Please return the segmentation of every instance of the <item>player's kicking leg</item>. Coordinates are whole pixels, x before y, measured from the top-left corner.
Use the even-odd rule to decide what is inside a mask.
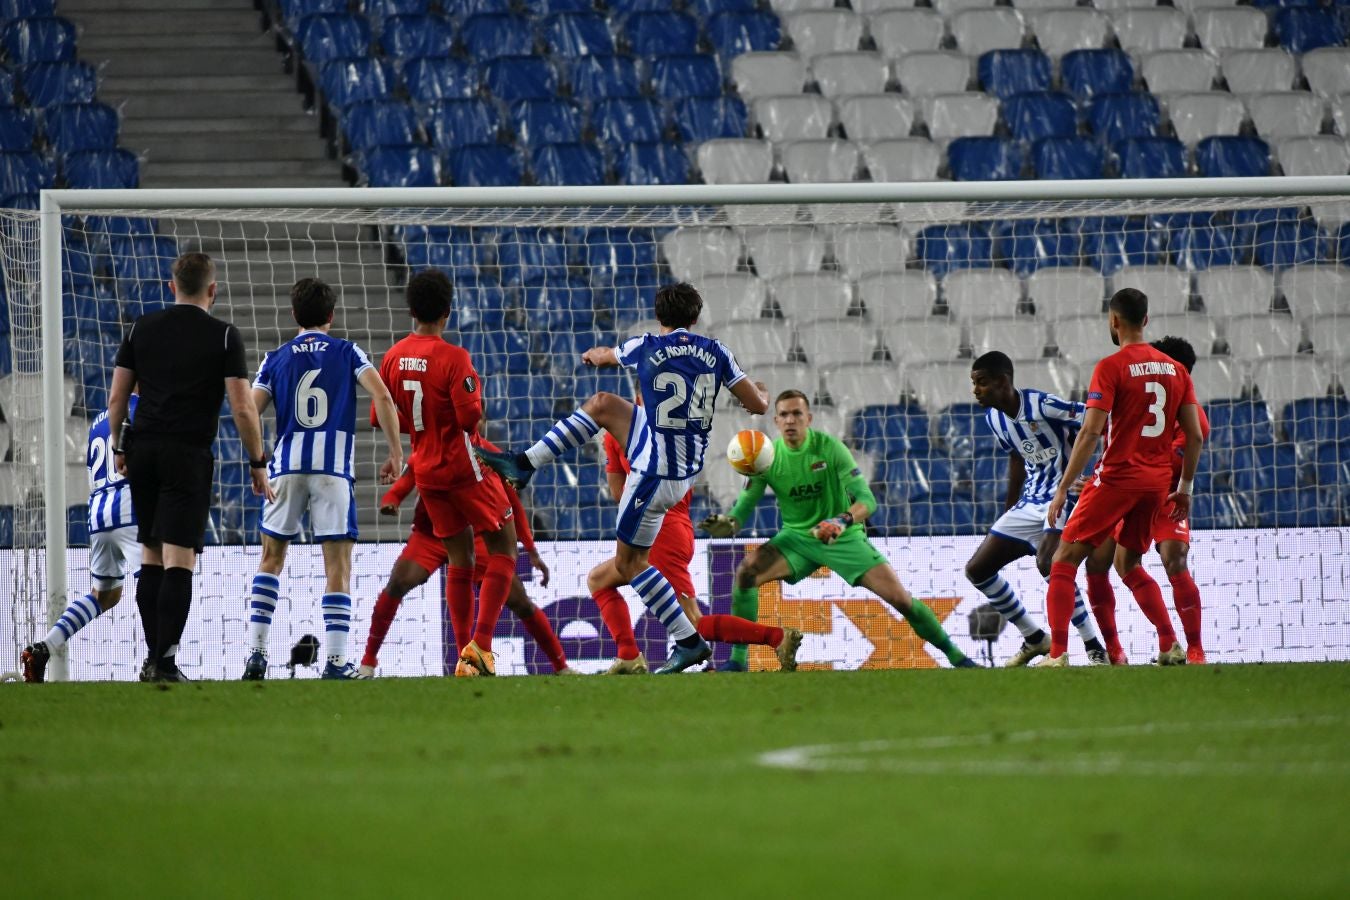
[[[797,629],[762,625],[734,615],[702,613],[696,597],[690,594],[679,594],[678,599],[682,608],[705,640],[730,643],[736,646],[760,645],[768,647],[774,651],[781,671],[795,671],[797,667],[796,655],[801,645],[803,634]],[[718,671],[747,671],[746,667],[732,670],[723,668]]]
[[[476,454],[509,484],[518,490],[527,485],[535,470],[550,463],[566,451],[579,447],[597,436],[602,428],[609,431],[625,448],[633,416],[634,404],[620,396],[606,392],[597,392],[570,415],[561,419],[541,438],[524,452],[493,452],[480,447],[474,448]]]
[[[1000,573],[1003,568],[1032,552],[1032,546],[1028,543],[991,530],[965,566],[965,575],[972,585],[989,599],[990,605],[1008,622],[1018,629],[1024,639],[1021,648],[1003,664],[1006,668],[1025,666],[1037,657],[1048,653],[1050,646],[1050,636],[1024,606],[1011,585]],[[1003,521],[1013,510],[1008,510],[999,521]]]

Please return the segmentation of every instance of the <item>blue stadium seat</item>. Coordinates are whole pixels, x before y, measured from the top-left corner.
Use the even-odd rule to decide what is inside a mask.
[[[979,80],[985,91],[1002,100],[1019,93],[1049,91],[1052,79],[1052,68],[1049,58],[1038,49],[1001,49],[989,51],[980,56],[977,68]]]
[[[716,97],[722,94],[722,76],[715,57],[707,54],[691,54],[687,55],[662,56],[650,61],[650,82],[653,93],[660,99],[674,101],[689,97]]]
[[[523,99],[547,99],[557,95],[558,77],[556,70],[548,61],[534,56],[518,55],[492,59],[485,67],[484,83],[491,94],[501,100],[508,101]]]
[[[651,12],[668,12],[674,10],[677,4],[674,0],[609,0],[606,4],[610,14],[620,22],[635,14]]]
[[[1096,95],[1087,104],[1085,118],[1093,134],[1108,145],[1127,139],[1152,137],[1157,136],[1161,118],[1157,99],[1145,92],[1126,92]]]
[[[0,0],[0,20],[41,17],[55,15],[55,0]]]
[[[489,101],[480,99],[451,99],[432,105],[426,114],[425,120],[433,146],[444,149],[475,144],[491,144],[497,141],[501,125],[497,106]]]
[[[499,57],[521,56],[533,54],[535,47],[535,36],[533,26],[528,18],[514,14],[481,14],[468,17],[462,28],[460,35],[470,59],[483,60]]]
[[[458,270],[455,274],[455,303],[454,308],[457,324],[462,328],[475,327],[498,332],[504,327],[507,303],[503,289],[479,276],[476,265],[470,268]],[[528,356],[524,366],[528,369]]]
[[[693,97],[675,102],[673,117],[677,130],[686,141],[696,143],[719,138],[738,138],[747,135],[748,115],[744,104],[738,96],[720,97]]]
[[[954,458],[970,458],[988,456],[997,452],[997,441],[988,425],[983,408],[973,402],[951,405],[939,415],[937,422],[937,434]]]
[[[530,344],[528,336],[515,328],[480,332],[469,332],[461,335],[463,345],[483,372],[527,374],[530,370]]]
[[[344,0],[280,0],[278,5],[282,20],[287,27],[294,29],[302,18],[311,15],[345,13],[349,11],[349,3]]]
[[[865,451],[878,455],[883,459],[899,459],[910,456],[923,457],[928,455],[930,421],[926,412],[916,404],[869,405],[856,412],[850,425],[852,438],[855,444]]]
[[[1311,455],[1315,445],[1328,442],[1337,443],[1350,441],[1350,401],[1342,397],[1320,397],[1297,400],[1285,406],[1280,415],[1281,427],[1285,435],[1299,446],[1304,456]]]
[[[689,161],[681,145],[665,142],[635,142],[622,145],[616,154],[615,163],[618,182],[624,184],[684,184],[689,182]]]
[[[632,228],[588,229],[582,238],[570,240],[582,245],[581,262],[586,266],[593,285],[611,286],[624,284],[639,285],[655,285],[658,280],[658,242],[650,230]]]
[[[607,99],[641,97],[641,81],[636,63],[632,57],[617,55],[596,56],[590,55],[575,60],[571,66],[570,79],[573,97],[584,102],[592,102]]]
[[[746,52],[776,50],[781,42],[781,30],[778,17],[770,13],[754,10],[752,3],[749,8],[730,9],[710,16],[703,16],[709,41],[725,66],[735,57]]]
[[[44,131],[53,149],[60,155],[86,150],[111,149],[117,146],[119,118],[115,110],[103,103],[89,103],[58,106],[48,109],[44,115]]]
[[[1234,245],[1234,230],[1222,224],[1192,223],[1172,229],[1169,241],[1169,248],[1178,266],[1191,271],[1200,271],[1216,266],[1226,266],[1235,264],[1240,260]]]
[[[952,499],[942,502],[912,504],[909,511],[911,533],[916,535],[943,536],[974,534],[977,527],[975,505],[963,499]],[[987,522],[979,524],[987,528]]]
[[[663,139],[665,131],[662,110],[655,102],[644,99],[618,99],[604,101],[596,105],[591,117],[592,127],[601,141],[613,148],[619,145],[634,142],[657,142]]]
[[[526,149],[550,143],[574,143],[581,140],[583,121],[580,108],[569,101],[550,99],[546,100],[525,100],[517,101],[511,105],[509,115],[519,141]]]
[[[521,303],[529,329],[535,332],[548,333],[549,345],[555,348],[550,354],[550,361],[565,371],[580,366],[579,351],[561,348],[563,344],[570,348],[571,332],[578,329],[590,329],[594,320],[594,300],[589,286],[583,279],[554,274],[530,280],[523,285],[521,291]],[[584,343],[592,347],[589,336]]]
[[[1346,496],[1344,488],[1338,487],[1305,487],[1298,490],[1298,509],[1296,525],[1300,527],[1327,527],[1344,525],[1346,520]]]
[[[540,145],[533,153],[532,170],[537,184],[554,186],[575,185],[600,185],[606,183],[605,163],[600,153],[593,145],[578,143],[557,143]]]
[[[1086,49],[1069,52],[1061,59],[1061,77],[1064,89],[1081,99],[1087,99],[1099,94],[1131,91],[1135,75],[1133,63],[1124,51],[1116,49]]]
[[[367,56],[371,47],[371,31],[368,23],[362,16],[346,13],[307,15],[298,22],[295,31],[296,41],[307,61],[317,64],[337,59]]]
[[[1229,493],[1212,494],[1208,493],[1197,493],[1193,500],[1191,523],[1193,529],[1234,529],[1246,526],[1246,519],[1241,504],[1236,496]]]
[[[964,137],[953,140],[948,148],[948,162],[952,178],[959,181],[982,180],[998,181],[1020,179],[1023,162],[1021,146],[1015,141],[998,137]]]
[[[504,285],[516,285],[551,277],[559,277],[567,272],[570,262],[568,245],[561,233],[550,229],[517,229],[503,232],[497,239],[498,262]]]
[[[36,123],[31,110],[22,107],[6,106],[0,108],[0,152],[33,151],[37,132]]]
[[[607,312],[612,317],[615,328],[623,328],[641,320],[654,318],[654,303],[656,284],[637,283],[635,284],[619,284],[612,287],[604,286],[597,287],[597,309]]]
[[[1253,261],[1266,268],[1279,269],[1302,264],[1327,260],[1329,247],[1324,236],[1312,221],[1304,220],[1297,222],[1267,223],[1256,228],[1254,238]]]
[[[67,545],[71,547],[89,547],[88,505],[76,505],[67,507]]]
[[[1350,442],[1325,441],[1317,445],[1313,461],[1313,476],[1319,485],[1329,485],[1350,486]]]
[[[756,0],[694,0],[686,5],[686,9],[691,9],[700,20],[706,21],[718,14],[751,12],[757,9]]]
[[[398,101],[377,101],[356,104],[346,109],[341,125],[350,150],[356,153],[367,151],[379,146],[398,146],[415,144],[418,140],[419,130],[418,118],[410,104]]]
[[[368,17],[378,20],[387,20],[395,16],[427,14],[430,10],[431,4],[430,0],[363,0],[362,9]]]
[[[568,58],[601,55],[613,55],[614,44],[605,19],[596,13],[568,13],[550,16],[543,25],[544,40],[550,52],[557,56]]]
[[[572,396],[580,401],[590,397],[599,392],[607,392],[627,397],[631,395],[632,389],[627,376],[621,371],[611,369],[605,370],[592,370],[578,373],[572,382]]]
[[[55,179],[55,171],[51,162],[33,151],[0,152],[0,194],[6,195],[15,194],[36,193],[40,190],[53,187]]]
[[[1236,399],[1215,400],[1206,404],[1205,409],[1212,429],[1206,445],[1222,450],[1227,449],[1248,448],[1273,444],[1275,437],[1271,415],[1264,401]]]
[[[0,45],[11,64],[24,65],[74,61],[76,54],[76,29],[69,20],[55,16],[10,20],[0,31]]]
[[[1011,136],[1018,140],[1031,142],[1047,138],[1072,138],[1078,134],[1078,114],[1072,99],[1067,93],[1029,92],[1014,94],[1005,98],[1002,104],[1002,116],[1009,129]]]
[[[440,6],[444,14],[458,21],[462,21],[473,15],[484,14],[502,14],[509,13],[514,11],[512,0],[441,0]]]
[[[1265,142],[1256,137],[1219,136],[1202,139],[1196,146],[1195,155],[1199,174],[1206,177],[1258,177],[1270,174],[1270,159],[1269,148]]]
[[[59,63],[44,63],[23,67],[19,73],[19,83],[31,106],[43,108],[59,104],[94,102],[98,80],[97,72],[93,66],[82,62],[63,62]]]
[[[403,147],[382,146],[361,154],[358,160],[358,166],[370,187],[430,187],[439,185],[439,163],[432,149],[422,146],[412,145]]]
[[[623,24],[623,33],[630,50],[635,55],[642,58],[674,54],[692,54],[698,51],[699,24],[692,16],[671,12],[645,12],[632,15]]]
[[[354,103],[387,99],[396,83],[393,67],[384,60],[361,58],[331,60],[321,65],[319,72],[319,86],[328,105],[337,109],[342,109]]]
[[[1114,146],[1113,153],[1121,177],[1132,178],[1184,177],[1187,173],[1185,147],[1174,138],[1140,138],[1121,141]]]
[[[595,10],[594,0],[523,0],[522,6],[534,16],[540,17],[565,13],[589,13]],[[613,3],[607,5],[613,8]]]
[[[12,71],[0,64],[0,104],[14,104],[16,97],[16,87],[17,83],[15,75]]]
[[[1030,158],[1032,169],[1036,177],[1044,179],[1087,179],[1103,177],[1105,166],[1105,152],[1099,143],[1089,138],[1071,137],[1055,137],[1036,141],[1032,146]]]
[[[1287,8],[1276,13],[1273,21],[1274,31],[1281,45],[1293,53],[1300,54],[1320,47],[1345,45],[1347,41],[1347,32],[1344,20],[1333,10],[1318,8]]]
[[[384,20],[378,44],[387,57],[405,62],[421,58],[447,58],[453,53],[455,38],[455,29],[449,21],[437,15],[416,14],[395,16]]]
[[[1076,266],[1082,251],[1081,240],[1076,230],[1062,226],[1059,221],[1053,219],[1031,220],[1026,218],[995,223],[990,230],[995,240],[995,253],[1020,276],[1024,277],[1041,268],[1051,266]],[[1040,355],[1029,348],[1024,348],[1033,355]]]
[[[402,81],[413,101],[421,103],[431,103],[446,99],[469,99],[478,97],[481,83],[481,68],[467,60],[455,59],[432,59],[424,58],[405,62],[401,66]]]
[[[502,378],[489,378],[484,381],[485,412],[489,419],[542,419],[552,415],[554,400],[554,388],[553,379],[546,375],[508,375]]]
[[[523,165],[519,154],[515,149],[499,144],[474,144],[452,149],[448,158],[451,182],[457,186],[508,186],[519,185],[523,179]]]
[[[1296,451],[1292,445],[1267,444],[1255,447],[1241,446],[1234,449],[1232,459],[1234,489],[1239,492],[1250,493],[1255,492],[1258,496],[1258,509],[1269,504],[1271,495],[1276,492],[1297,487],[1299,482],[1299,470]]]
[[[981,222],[932,225],[925,228],[918,234],[916,255],[922,262],[925,269],[941,280],[950,271],[968,268],[984,268],[992,266],[992,241],[986,227]]]

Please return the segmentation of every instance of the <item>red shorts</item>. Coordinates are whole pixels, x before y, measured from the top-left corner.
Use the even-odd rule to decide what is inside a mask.
[[[430,573],[434,573],[447,563],[448,554],[442,541],[414,528],[410,533],[399,559],[410,561]]]
[[[1189,519],[1173,520],[1170,515],[1171,506],[1164,502],[1155,516],[1152,531],[1152,539],[1154,543],[1159,545],[1169,541],[1176,541],[1189,546],[1190,542]]]
[[[1164,505],[1165,494],[1154,492],[1130,492],[1102,485],[1094,479],[1088,483],[1067,522],[1061,537],[1062,543],[1083,543],[1095,547],[1113,535],[1117,544],[1144,555],[1151,546],[1155,517]]]
[[[694,547],[693,528],[687,517],[667,517],[658,534],[649,554],[648,561],[666,578],[678,596],[697,596],[689,571]]]
[[[494,475],[480,482],[458,486],[451,490],[433,490],[418,488],[421,500],[431,521],[434,535],[439,538],[453,537],[471,526],[476,532],[500,530],[512,516],[512,508],[501,480]]]

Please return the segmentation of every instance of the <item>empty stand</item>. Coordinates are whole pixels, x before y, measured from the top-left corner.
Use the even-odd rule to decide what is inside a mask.
[[[1171,266],[1158,266],[1149,265],[1127,267],[1117,272],[1111,279],[1111,292],[1128,287],[1138,289],[1150,298],[1150,312],[1154,314],[1164,313],[1171,314],[1187,312],[1189,308],[1190,286],[1190,277],[1186,272]]]
[[[785,19],[785,28],[792,40],[797,53],[808,61],[821,54],[856,50],[862,37],[865,22],[863,18],[850,10],[840,9],[818,9],[788,14]]]
[[[1333,316],[1340,307],[1345,297],[1350,295],[1350,272],[1341,266],[1330,264],[1315,264],[1295,267],[1283,273],[1279,284],[1280,290],[1293,314],[1304,321],[1314,316]],[[1320,330],[1309,324],[1307,334],[1316,337]]]
[[[774,142],[825,138],[833,120],[833,105],[820,95],[808,94],[786,94],[757,98],[753,104],[754,118],[765,138]]]
[[[1209,316],[1197,313],[1150,316],[1148,326],[1150,334],[1156,338],[1167,336],[1174,336],[1183,338],[1190,342],[1199,357],[1209,356],[1214,352],[1217,339],[1217,330],[1213,319]]]
[[[896,79],[904,92],[913,97],[922,98],[936,94],[946,94],[966,91],[972,74],[970,59],[961,54],[949,51],[912,52],[899,59],[894,66]]]
[[[976,57],[993,50],[1016,49],[1022,47],[1024,26],[1021,14],[1016,10],[1004,7],[965,10],[951,17],[949,28],[959,50],[968,55]]]
[[[816,56],[811,63],[811,74],[824,97],[832,99],[850,95],[871,94],[880,94],[884,91],[890,76],[887,64],[880,54],[874,52],[851,51],[826,53]]]
[[[1022,284],[1012,271],[1006,269],[982,268],[955,270],[942,281],[942,294],[951,316],[964,320],[974,316],[1009,315],[1015,314],[1022,297]]]
[[[1350,148],[1345,139],[1334,135],[1317,135],[1319,136],[1285,138],[1277,143],[1277,158],[1285,175],[1342,175],[1350,173]]]
[[[1038,269],[1029,276],[1025,283],[1028,298],[1034,305],[1037,316],[1049,320],[1100,312],[1105,298],[1105,283],[1103,277],[1096,272],[1082,268],[1051,267]]]
[[[873,404],[899,402],[904,389],[904,380],[898,367],[890,364],[875,363],[842,364],[821,371],[821,388],[845,421],[861,407]]]
[[[1177,10],[1160,7],[1137,7],[1117,10],[1111,14],[1112,29],[1121,48],[1132,54],[1148,53],[1160,50],[1181,49],[1190,31],[1187,15]]]
[[[1110,22],[1105,14],[1094,9],[1071,7],[1034,12],[1030,17],[1031,27],[1037,38],[1040,48],[1053,57],[1060,57],[1073,51],[1100,48],[1104,46],[1110,33]]]
[[[1230,355],[1239,360],[1255,360],[1267,357],[1292,355],[1298,352],[1302,343],[1302,334],[1298,323],[1286,315],[1239,315],[1227,320],[1224,331]]]
[[[880,141],[867,145],[862,153],[872,180],[882,182],[905,181],[931,181],[937,178],[941,160],[941,153],[936,144],[926,138],[915,138]]]
[[[811,226],[796,225],[792,226],[761,226],[748,228],[743,231],[743,238],[749,258],[759,276],[767,280],[798,273],[813,273],[819,271],[823,262],[827,248],[825,234]]]
[[[1156,94],[1209,91],[1218,77],[1219,61],[1215,55],[1199,49],[1176,49],[1157,51],[1146,55],[1143,60],[1142,69],[1143,78],[1149,90]]]
[[[1246,110],[1241,99],[1226,92],[1208,92],[1176,94],[1167,99],[1167,105],[1169,117],[1178,138],[1187,145],[1193,145],[1205,138],[1216,136],[1232,136],[1238,134],[1246,118]]]
[[[955,361],[947,363],[935,362],[905,370],[905,380],[908,388],[916,397],[921,405],[932,414],[954,404],[971,402],[970,361]]]
[[[1268,314],[1272,309],[1274,298],[1274,278],[1270,273],[1256,267],[1237,265],[1211,268],[1196,274],[1196,290],[1211,315],[1231,316]]]
[[[846,137],[855,141],[868,142],[909,137],[916,117],[913,106],[909,99],[893,93],[877,93],[842,97],[836,101],[836,115]]]
[[[682,281],[697,282],[706,274],[730,273],[735,271],[741,255],[741,243],[739,235],[734,229],[711,227],[681,227],[667,233],[662,239],[662,252],[674,276]]]
[[[910,252],[909,240],[906,234],[897,227],[886,225],[847,225],[834,229],[832,242],[834,255],[843,274],[851,280],[856,281],[876,273],[904,271]]]
[[[1350,92],[1350,49],[1326,47],[1312,50],[1303,55],[1301,59],[1301,68],[1311,90],[1323,97],[1330,97]]]
[[[735,350],[738,361],[744,366],[760,366],[786,362],[792,345],[791,328],[785,323],[762,319],[725,322],[717,327],[716,337]]]
[[[925,317],[932,314],[937,303],[938,291],[936,281],[930,273],[919,271],[903,271],[877,274],[860,278],[858,284],[858,296],[870,320],[883,326],[891,322]]]
[[[946,25],[941,15],[930,9],[894,9],[871,15],[869,19],[869,31],[878,49],[887,59],[898,60],[910,53],[939,50],[946,30]]]
[[[1024,316],[997,316],[981,317],[971,322],[971,336],[970,345],[974,357],[992,350],[999,350],[1006,353],[1027,357],[1040,355],[1049,343],[1045,322],[1037,317]]]
[[[1252,367],[1252,382],[1270,407],[1278,408],[1299,398],[1326,396],[1330,382],[1329,372],[1320,362],[1307,354],[1280,358],[1256,360]]]
[[[1316,135],[1320,133],[1326,112],[1325,101],[1317,95],[1301,91],[1281,91],[1249,95],[1245,98],[1248,111],[1259,136],[1268,141],[1287,137]]]
[[[931,138],[936,141],[949,140],[953,138],[992,134],[999,120],[999,103],[987,94],[974,92],[964,92],[951,94],[939,94],[925,98],[923,105],[923,115]]]
[[[1053,328],[1054,343],[1062,357],[1080,365],[1091,365],[1112,350],[1105,317],[1099,313],[1091,315],[1083,315],[1055,320]]]
[[[833,182],[849,182],[855,180],[861,164],[861,155],[856,145],[845,140],[826,139],[794,141],[783,146],[781,153],[782,163],[788,181],[794,183]]]
[[[1250,7],[1235,7],[1205,6],[1194,11],[1191,16],[1192,26],[1202,48],[1217,53],[1227,50],[1240,49],[1259,49],[1264,47],[1268,26],[1267,16],[1260,10]]]
[[[758,319],[769,310],[767,285],[764,280],[754,275],[741,272],[705,276],[696,282],[705,302],[705,308],[711,321],[720,323],[729,321]]]
[[[1222,56],[1222,73],[1230,91],[1239,94],[1289,90],[1294,86],[1298,67],[1294,57],[1284,50],[1273,49],[1236,50],[1225,52]]]
[[[853,307],[853,292],[851,283],[833,273],[814,272],[785,275],[774,280],[771,287],[772,297],[782,315],[788,319],[801,325],[815,319],[841,319],[849,315]]]
[[[819,319],[797,327],[797,342],[809,362],[818,367],[838,364],[839,360],[851,359],[870,360],[876,345],[876,331],[856,318],[848,319]]]
[[[893,322],[882,330],[881,339],[894,361],[903,365],[919,364],[934,361],[949,361],[959,356],[966,345],[960,324],[942,316],[927,317]]]
[[[706,182],[710,184],[729,183],[760,183],[768,181],[773,167],[773,151],[769,142],[747,139],[718,139],[708,141],[699,146],[697,153],[698,165]]]

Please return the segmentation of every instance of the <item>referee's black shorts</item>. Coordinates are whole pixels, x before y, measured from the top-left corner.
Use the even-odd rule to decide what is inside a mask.
[[[128,476],[138,528],[138,541],[143,544],[166,543],[202,552],[212,496],[214,461],[210,449],[152,436],[133,436],[127,447]]]

